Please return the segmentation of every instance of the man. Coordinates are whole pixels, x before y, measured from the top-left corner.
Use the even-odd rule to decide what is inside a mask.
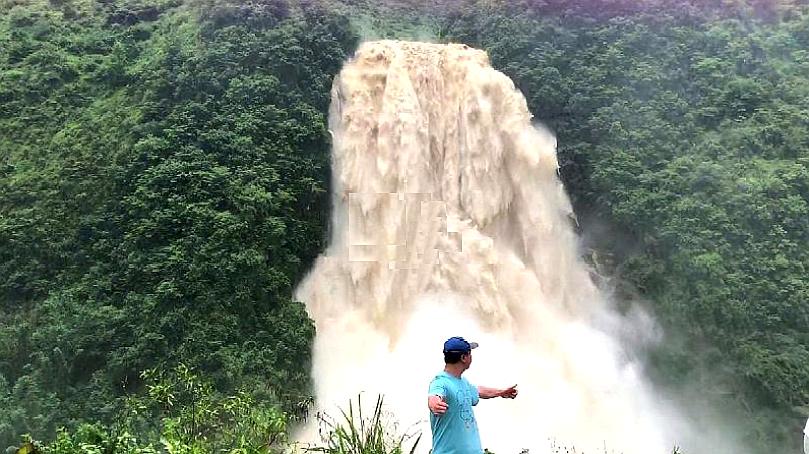
[[[481,386],[476,387],[460,376],[470,367],[472,360],[472,349],[477,348],[478,344],[474,342],[468,342],[461,337],[452,337],[445,342],[443,349],[445,365],[444,371],[438,374],[430,384],[428,394],[428,406],[430,410],[430,420],[432,435],[432,454],[481,454],[483,451],[477,426],[472,407],[476,405],[481,397],[485,399],[499,397],[514,399],[517,395],[516,385],[503,389],[490,388]]]

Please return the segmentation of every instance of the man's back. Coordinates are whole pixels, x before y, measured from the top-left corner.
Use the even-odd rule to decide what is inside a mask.
[[[430,384],[429,395],[435,395],[442,396],[447,405],[447,411],[443,415],[437,416],[431,412],[430,420],[433,437],[433,454],[480,454],[482,451],[478,429],[472,408],[479,402],[478,390],[464,378],[453,376],[445,371],[438,374]]]

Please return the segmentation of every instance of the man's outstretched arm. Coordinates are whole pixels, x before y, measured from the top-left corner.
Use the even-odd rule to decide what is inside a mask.
[[[505,389],[492,388],[481,386],[477,386],[479,397],[485,399],[500,397],[505,398],[510,398],[512,399],[516,397],[518,393],[517,388],[516,390],[517,384]]]

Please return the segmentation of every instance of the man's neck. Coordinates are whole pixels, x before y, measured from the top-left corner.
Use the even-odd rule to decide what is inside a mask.
[[[446,364],[444,370],[449,374],[457,378],[460,378],[461,374],[463,373],[465,369],[461,363],[456,363],[458,364]]]

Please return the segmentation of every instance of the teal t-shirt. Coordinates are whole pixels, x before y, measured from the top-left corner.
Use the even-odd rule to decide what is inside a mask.
[[[446,414],[437,416],[430,411],[430,421],[433,438],[432,442],[433,454],[479,454],[483,452],[477,425],[472,408],[479,402],[479,394],[477,388],[464,378],[455,377],[443,370],[430,383],[428,395],[438,395],[443,397],[448,406]]]

